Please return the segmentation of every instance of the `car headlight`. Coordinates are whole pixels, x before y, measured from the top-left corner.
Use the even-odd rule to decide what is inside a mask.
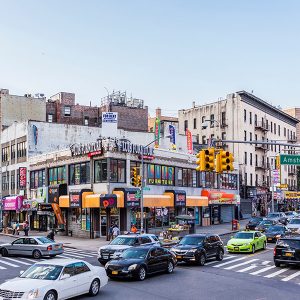
[[[187,252],[192,252],[193,253],[197,252],[198,249],[191,249]]]
[[[176,249],[172,247],[170,250],[172,252],[176,252]]]
[[[255,226],[255,230],[258,230],[260,228],[256,227]]]
[[[28,295],[28,299],[36,299],[39,295],[39,290],[37,289],[33,289],[29,291]]]
[[[135,270],[137,268],[137,264],[133,264],[129,266],[128,269],[130,271]]]
[[[281,235],[277,235],[275,236],[277,239],[281,237]]]
[[[250,244],[251,243],[247,243],[243,244],[243,246],[249,246]]]

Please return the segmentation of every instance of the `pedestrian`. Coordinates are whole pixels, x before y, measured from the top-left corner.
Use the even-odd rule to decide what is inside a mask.
[[[19,235],[19,233],[20,225],[18,221],[16,223],[16,234]]]
[[[131,230],[129,230],[133,233],[137,233],[137,228],[134,223],[133,225],[132,223]]]
[[[112,230],[113,239],[117,237],[120,233],[120,231],[117,225],[114,225],[113,229]]]
[[[12,232],[14,236],[16,232],[16,228],[17,224],[18,223],[14,222],[13,221],[12,228],[13,231]]]
[[[114,224],[111,224],[110,228],[109,229],[109,240],[112,240],[113,238],[113,232]]]
[[[29,229],[29,225],[28,221],[25,221],[25,223],[23,229],[25,236],[28,236]]]
[[[54,229],[55,228],[51,229],[52,230],[48,233],[47,238],[48,238],[54,241],[55,231]]]

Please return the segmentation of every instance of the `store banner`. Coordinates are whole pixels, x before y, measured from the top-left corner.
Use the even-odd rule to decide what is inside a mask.
[[[67,184],[58,184],[60,185],[55,185],[49,186],[48,191],[48,203],[55,203],[59,204],[59,196],[66,195],[68,194],[67,188]]]
[[[157,117],[155,121],[154,136],[155,142],[154,147],[157,148],[158,148],[160,143],[161,127],[161,123],[159,118]]]
[[[169,130],[170,140],[171,146],[171,150],[176,150],[176,130],[175,126],[171,125],[169,125]]]
[[[82,203],[81,198],[81,192],[79,191],[74,191],[74,190],[69,192],[69,207],[72,208],[80,208],[82,206],[81,201]]]
[[[27,174],[27,168],[25,167],[19,167],[19,187],[22,188],[26,188]]]
[[[128,191],[130,192],[125,192],[126,206],[127,207],[129,208],[140,207],[140,200],[141,196],[139,191]]]
[[[23,196],[16,196],[12,197],[7,197],[3,198],[2,202],[2,206],[4,211],[15,210],[13,211],[18,211],[22,208],[23,204]]]
[[[190,130],[188,129],[186,129],[187,143],[187,149],[189,154],[192,154],[193,152],[193,147],[192,138],[192,134]]]
[[[59,204],[55,203],[52,203],[52,207],[57,220],[58,225],[64,225],[65,223],[62,213],[61,208],[60,210]]]
[[[108,208],[112,208],[117,207],[117,196],[114,194],[104,194],[100,196],[100,207]]]
[[[203,190],[202,189],[201,196],[205,196],[208,197],[209,203],[210,204],[237,204],[237,195],[223,192]]]

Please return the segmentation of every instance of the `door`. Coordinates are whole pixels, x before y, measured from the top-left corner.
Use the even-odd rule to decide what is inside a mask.
[[[67,299],[74,296],[78,295],[77,280],[76,276],[75,275],[75,264],[68,264],[64,269],[62,273],[61,277],[65,274],[71,275],[69,276],[71,277],[63,279],[60,279],[58,283],[58,287],[59,299]]]
[[[156,255],[156,248],[154,249],[152,249],[149,254],[148,259],[148,272],[151,273],[157,272],[159,269],[159,265],[160,263],[158,257]]]
[[[34,240],[36,239],[30,238],[24,238],[23,241],[22,253],[20,254],[27,256],[31,256],[33,251],[36,247],[35,245],[39,244]]]
[[[15,240],[8,249],[9,254],[16,255],[22,255],[22,253],[24,245],[24,238],[20,238],[20,239]]]
[[[209,236],[205,238],[204,243],[204,248],[206,252],[207,257],[211,257],[213,254],[213,252],[211,240],[211,236]]]
[[[254,237],[255,242],[254,242],[255,244],[255,248],[258,249],[262,248],[261,241],[259,237],[260,232],[259,234],[259,232],[255,232]]]
[[[233,213],[234,211],[234,207],[232,205],[224,204],[225,205],[221,205],[221,219],[223,223],[227,223],[231,222],[234,217]]]
[[[92,276],[93,276],[92,272],[87,265],[83,262],[77,262],[79,263],[75,263],[75,275],[77,282],[78,295],[79,294],[83,294],[88,292],[90,288],[91,283],[93,279]]]

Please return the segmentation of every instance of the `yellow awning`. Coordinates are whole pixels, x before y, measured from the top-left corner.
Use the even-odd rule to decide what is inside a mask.
[[[186,199],[186,206],[192,207],[192,206],[196,207],[203,206],[208,206],[208,197],[202,196],[187,196]]]
[[[86,195],[83,201],[82,202],[82,208],[100,208],[100,195],[102,194],[89,194],[91,195]]]
[[[117,206],[118,208],[122,208],[126,207],[124,205],[124,192],[122,191],[113,191],[113,195],[114,193],[117,197]]]
[[[69,208],[70,206],[69,195],[63,195],[59,197],[59,207],[64,208]]]
[[[144,203],[144,207],[172,207],[174,206],[174,202],[172,199],[171,195],[167,194],[169,195],[144,195],[143,197]]]
[[[86,202],[86,197],[89,195],[93,195],[93,192],[83,192],[82,195],[82,208],[86,208],[85,204]]]

